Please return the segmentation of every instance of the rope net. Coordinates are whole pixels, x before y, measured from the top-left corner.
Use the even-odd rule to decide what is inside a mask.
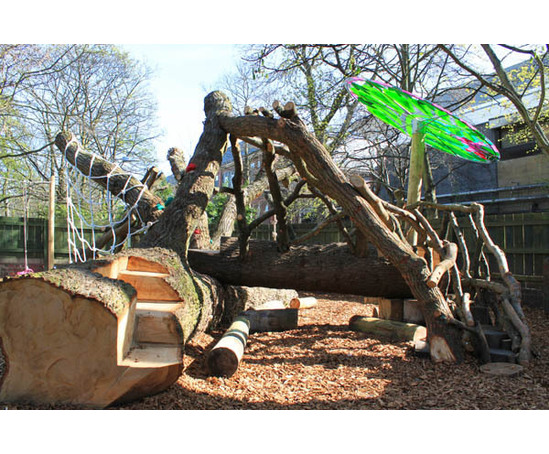
[[[143,233],[150,227],[151,223],[146,224],[141,217],[138,208],[139,201],[147,188],[145,184],[141,183],[135,184],[136,180],[131,173],[125,171],[117,164],[112,164],[112,168],[107,174],[93,175],[92,169],[95,162],[101,161],[106,162],[104,158],[97,154],[86,151],[86,159],[91,156],[87,170],[70,163],[66,155],[68,147],[72,144],[79,144],[73,139],[65,148],[65,159],[68,164],[65,168],[67,223],[69,258],[70,263],[81,262],[101,256],[113,254],[125,247],[131,247],[132,237]],[[119,193],[114,197],[108,189],[113,175],[118,179],[125,178],[125,183]],[[132,203],[128,203],[126,195],[131,191],[138,192],[138,197],[132,197]],[[73,162],[77,164],[80,150],[78,146]]]

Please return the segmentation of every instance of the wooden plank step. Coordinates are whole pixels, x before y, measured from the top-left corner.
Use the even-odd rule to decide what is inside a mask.
[[[500,330],[493,326],[489,325],[483,325],[482,328],[489,346],[490,348],[497,349],[504,349],[502,341],[510,337],[508,335],[506,332]]]
[[[169,276],[169,274],[167,273],[161,273],[154,271],[131,270],[130,270],[123,270],[119,272],[119,276],[130,276],[149,277],[153,277],[164,278]]]
[[[501,362],[516,363],[516,355],[512,351],[508,350],[489,348],[490,358],[492,362]]]
[[[162,273],[167,273],[167,268],[160,264],[156,262],[152,262],[148,260],[144,259],[140,257],[133,256],[128,259],[126,269],[129,271],[142,271]]]
[[[181,299],[175,290],[165,281],[165,278],[169,277],[169,274],[145,271],[132,271],[124,270],[119,273],[117,278],[132,285],[137,290],[137,299],[147,301],[178,301]]]
[[[175,345],[181,345],[182,341],[182,336],[178,328],[178,322],[174,314],[175,311],[182,306],[181,302],[174,303],[146,301],[146,302],[138,301],[136,305],[136,323],[134,335],[135,342],[140,343],[155,343]]]
[[[140,368],[160,368],[182,363],[182,348],[170,345],[141,343],[131,348],[129,352],[120,365],[129,367]]]

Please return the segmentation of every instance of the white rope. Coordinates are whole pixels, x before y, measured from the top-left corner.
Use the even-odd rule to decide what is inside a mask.
[[[133,174],[126,172],[116,163],[108,175],[92,176],[94,162],[104,160],[101,156],[91,153],[91,157],[89,167],[85,173],[77,167],[80,146],[73,136],[65,148],[65,159],[67,163],[65,171],[67,194],[67,222],[69,257],[70,262],[82,262],[88,259],[94,259],[101,255],[112,254],[118,249],[129,245],[133,236],[146,232],[152,223],[145,224],[138,210],[138,204],[147,189],[146,185],[142,184],[129,186]],[[115,172],[117,176],[126,176],[126,181],[120,193],[115,197],[107,190],[102,193],[99,189],[99,185],[94,181],[106,179],[106,187],[110,187],[111,177]],[[96,246],[96,236],[101,230],[101,236],[109,231],[112,235],[112,241],[108,248],[100,248]],[[128,222],[128,235],[122,238],[118,238],[115,229],[124,223]],[[73,143],[76,147],[74,158],[75,165],[70,164],[67,158],[67,150]],[[127,201],[126,194],[139,188],[139,193],[134,203],[130,205]],[[136,227],[132,226],[132,218],[136,219]]]

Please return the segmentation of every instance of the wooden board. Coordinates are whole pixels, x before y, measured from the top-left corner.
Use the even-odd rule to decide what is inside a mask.
[[[178,324],[174,314],[175,310],[181,307],[181,303],[138,302],[136,306],[136,322],[135,341],[141,343],[156,343],[178,345],[182,344],[183,340],[181,334],[177,328]]]
[[[181,300],[179,296],[173,289],[164,279],[170,276],[168,274],[153,272],[124,270],[119,273],[118,279],[128,283],[134,287],[137,291],[137,296],[138,300],[177,301]]]
[[[480,371],[484,373],[489,375],[502,376],[513,377],[521,375],[523,371],[523,367],[517,364],[505,362],[492,362],[480,366]]]

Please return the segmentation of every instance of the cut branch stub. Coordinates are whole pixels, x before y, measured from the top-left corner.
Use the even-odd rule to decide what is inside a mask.
[[[295,103],[291,102],[287,102],[284,106],[277,100],[273,102],[272,108],[283,118],[291,119],[297,117],[297,113]]]

